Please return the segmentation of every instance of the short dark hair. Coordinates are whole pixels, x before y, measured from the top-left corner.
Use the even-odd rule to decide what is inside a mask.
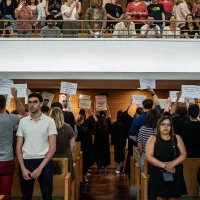
[[[18,115],[19,114],[17,109],[14,110],[10,113],[13,114]]]
[[[59,102],[54,102],[51,104],[51,108],[58,107],[62,110],[63,110],[63,107],[61,103]]]
[[[44,105],[41,107],[42,114],[43,113],[48,113],[49,111],[49,107]]]
[[[146,109],[151,109],[153,106],[153,101],[150,99],[145,99],[142,103],[142,104],[145,110]]]
[[[79,114],[83,115],[85,117],[86,116],[85,111],[84,109],[80,109]]]
[[[38,98],[40,102],[43,102],[43,97],[38,93],[34,92],[32,93],[28,96],[28,100],[29,99],[33,97],[34,97]]]
[[[0,95],[0,109],[5,109],[6,107],[6,99],[4,95]]]
[[[54,20],[54,16],[52,15],[48,15],[46,18],[46,20]]]
[[[188,111],[189,115],[193,118],[197,118],[199,114],[199,106],[196,104],[191,104],[188,109]]]

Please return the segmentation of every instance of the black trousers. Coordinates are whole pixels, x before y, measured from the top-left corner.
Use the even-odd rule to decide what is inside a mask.
[[[52,161],[50,161],[43,169],[41,174],[38,178],[43,199],[44,200],[52,200],[53,179],[54,168],[53,167]],[[35,179],[27,180],[24,179],[21,170],[19,166],[19,178],[22,195],[22,200],[31,200],[32,198],[33,191]],[[25,168],[32,172],[37,168],[38,168],[41,163],[44,160],[42,159],[25,159],[24,162]]]

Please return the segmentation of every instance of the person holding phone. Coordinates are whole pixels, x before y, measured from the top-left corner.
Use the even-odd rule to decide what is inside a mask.
[[[149,20],[147,24],[143,25],[141,28],[141,37],[144,38],[160,38],[161,36],[160,31],[160,27],[158,25],[154,24],[154,17],[150,15],[148,16],[148,20]]]
[[[21,0],[18,7],[15,10],[15,16],[17,20],[25,20],[23,21],[19,21],[18,24],[18,37],[26,37],[30,38],[32,35],[32,22],[30,21],[25,21],[28,20],[33,20],[33,17],[32,12],[26,0]]]

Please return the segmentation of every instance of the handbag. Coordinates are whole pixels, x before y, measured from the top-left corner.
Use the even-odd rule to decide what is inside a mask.
[[[174,174],[165,170],[161,170],[164,182],[168,183],[173,182],[175,181]],[[175,159],[177,154],[176,153],[175,145],[173,141],[172,141],[174,152],[174,161]]]

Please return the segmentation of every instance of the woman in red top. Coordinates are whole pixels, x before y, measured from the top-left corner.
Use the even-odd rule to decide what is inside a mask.
[[[158,4],[159,3],[162,4],[164,8],[165,20],[169,20],[169,19],[172,14],[173,7],[173,3],[172,0],[159,0]],[[169,22],[167,22],[166,25],[169,25]]]
[[[125,11],[125,13],[127,13],[131,15],[131,20],[146,20],[146,15],[147,17],[148,13],[146,5],[143,1],[135,0],[134,1],[129,3],[126,8]],[[137,22],[138,21],[134,22],[135,24],[135,28],[137,33],[140,33],[140,28],[147,22],[143,21],[139,21]]]

